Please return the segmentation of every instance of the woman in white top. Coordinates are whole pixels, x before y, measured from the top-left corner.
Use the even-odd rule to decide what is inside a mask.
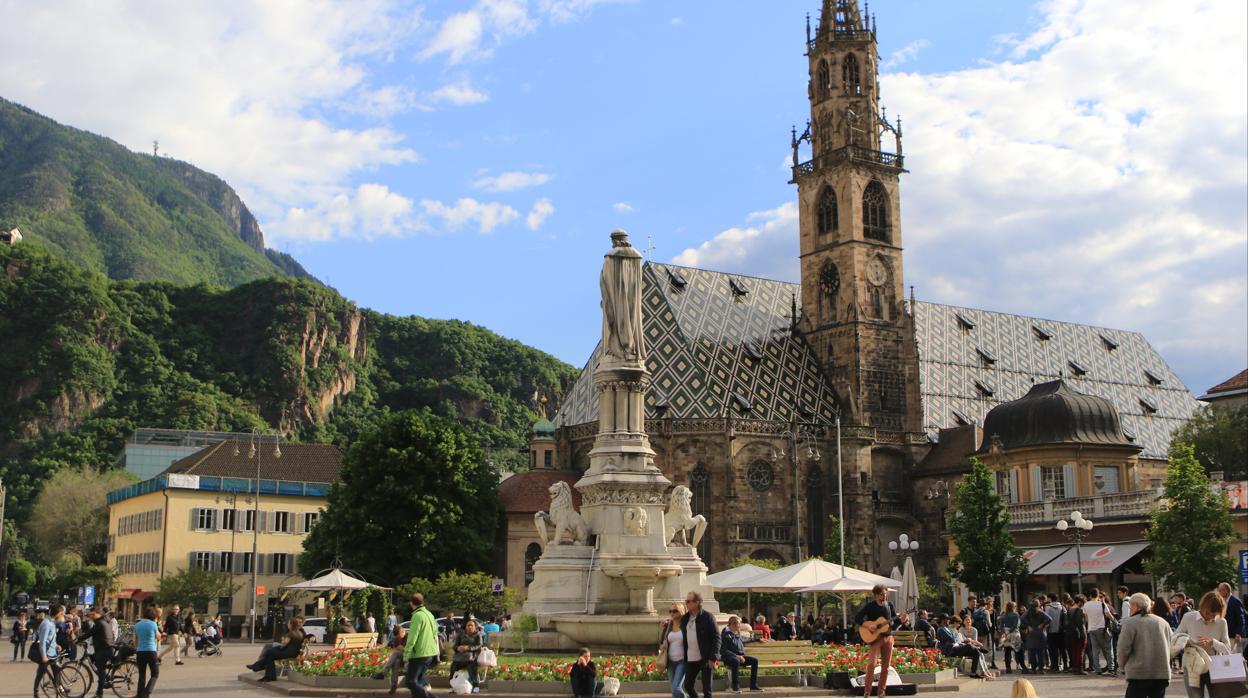
[[[665,654],[667,671],[669,676],[671,691],[673,698],[684,698],[683,685],[685,670],[685,657],[684,636],[681,631],[680,620],[687,610],[682,602],[674,602],[669,610],[669,618],[662,622],[662,638],[659,650],[660,654]]]
[[[1186,634],[1189,644],[1201,648],[1208,655],[1230,654],[1232,650],[1226,621],[1224,617],[1225,601],[1215,591],[1210,591],[1201,598],[1197,612],[1188,612],[1183,616],[1175,633],[1176,637]],[[1189,698],[1203,698],[1209,690],[1209,674],[1201,674],[1199,687],[1192,687],[1189,681],[1184,681]]]

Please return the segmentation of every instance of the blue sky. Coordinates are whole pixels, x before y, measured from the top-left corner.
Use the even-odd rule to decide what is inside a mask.
[[[557,0],[402,3],[239,2],[138,5],[52,1],[33,6],[0,0],[0,20],[15,38],[0,69],[0,95],[144,151],[158,138],[163,151],[220,174],[237,188],[260,219],[269,240],[357,303],[387,312],[468,319],[582,365],[598,333],[596,269],[612,228],[624,227],[659,260],[796,280],[795,189],[786,183],[789,127],[806,119],[804,20],[820,3]],[[922,299],[1142,331],[1196,393],[1248,366],[1248,56],[1244,2],[1196,2],[1177,24],[1163,1],[1053,0],[1038,3],[879,1],[870,7],[878,16],[884,105],[904,118],[908,168],[901,189],[907,281]],[[1171,41],[1201,70],[1192,70],[1156,47]]]

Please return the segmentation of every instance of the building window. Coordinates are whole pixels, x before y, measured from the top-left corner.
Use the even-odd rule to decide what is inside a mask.
[[[888,216],[888,198],[883,186],[878,180],[873,180],[866,187],[863,194],[863,233],[865,238],[886,242],[890,242]]]
[[[1043,499],[1064,499],[1068,497],[1067,492],[1068,484],[1066,481],[1063,467],[1058,466],[1056,467],[1042,467],[1041,472]]]
[[[307,512],[303,514],[304,525],[303,529],[305,533],[311,532],[312,529],[316,524],[319,518],[319,512]]]
[[[524,582],[526,586],[532,583],[534,576],[533,568],[536,561],[540,558],[542,553],[541,546],[537,543],[531,543],[526,548],[524,558]]]
[[[291,562],[293,555],[289,554],[279,553],[271,555],[271,568],[270,573],[276,575],[285,575],[290,574]]]
[[[235,553],[231,551],[224,551],[219,553],[217,557],[218,561],[217,570],[223,572],[233,572],[235,561]]]
[[[545,468],[553,468],[553,451],[548,450],[543,453],[543,464]]]
[[[1004,502],[1014,502],[1018,501],[1013,486],[1012,471],[1000,471],[995,473],[996,489],[997,493]]]
[[[249,532],[254,531],[256,527],[256,511],[252,509],[244,510],[243,521],[243,526],[241,530]]]
[[[747,482],[756,492],[765,492],[771,488],[774,482],[774,470],[770,464],[762,460],[758,460],[750,464],[747,469]]]
[[[249,552],[245,552],[241,554],[242,562],[239,572],[245,574],[249,574],[252,572],[253,562],[253,554]]]
[[[1121,492],[1120,476],[1120,470],[1118,466],[1095,466],[1094,471],[1094,494],[1098,495],[1107,494],[1112,494]]]
[[[843,90],[852,95],[856,95],[861,94],[861,73],[859,63],[856,55],[852,53],[848,53],[843,60],[842,65],[842,76]]]
[[[237,509],[221,509],[221,530],[237,530]]]
[[[824,551],[824,524],[825,520],[824,507],[824,482],[822,474],[818,468],[812,468],[807,476],[805,483],[806,487],[805,495],[808,520],[809,547],[811,555],[822,555]]]
[[[831,73],[828,65],[826,61],[821,59],[817,67],[815,93],[817,98],[821,99],[827,97],[830,91],[831,83]]]
[[[823,235],[832,234],[838,231],[838,211],[836,195],[832,187],[826,186],[819,192],[816,208],[816,225],[818,234]]]
[[[273,525],[272,528],[273,532],[287,533],[291,532],[290,520],[291,516],[290,512],[282,511],[273,511],[272,516]]]
[[[214,509],[200,508],[196,510],[196,530],[216,530],[216,517],[217,511]]]
[[[213,553],[211,552],[194,552],[192,555],[192,563],[195,568],[203,570],[212,570],[214,566]]]
[[[232,612],[232,606],[233,596],[222,596],[217,598],[217,604],[216,613],[222,615],[230,615]]]

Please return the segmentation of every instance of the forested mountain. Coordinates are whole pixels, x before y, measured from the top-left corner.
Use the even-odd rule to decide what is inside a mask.
[[[578,371],[538,350],[467,323],[388,315],[360,309],[331,289],[304,279],[268,278],[228,288],[206,285],[180,286],[167,282],[112,281],[24,242],[13,247],[0,247],[0,476],[8,489],[9,513],[23,521],[42,481],[57,469],[85,465],[109,467],[131,430],[140,426],[194,429],[242,430],[267,424],[294,438],[344,444],[388,410],[427,407],[440,414],[457,417],[478,435],[488,457],[500,466],[522,467],[528,462],[521,452],[535,416],[530,397],[539,388],[557,404]]]
[[[54,254],[114,279],[232,285],[272,276],[308,277],[308,273],[290,256],[265,248],[263,234],[253,215],[230,186],[218,177],[179,160],[136,153],[109,139],[57,123],[18,104],[0,98],[0,224],[20,227],[28,245],[43,247]]]

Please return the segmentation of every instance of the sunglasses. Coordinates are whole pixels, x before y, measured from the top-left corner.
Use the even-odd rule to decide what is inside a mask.
[[[673,608],[669,610],[669,614],[677,614],[681,613],[679,609]]]

